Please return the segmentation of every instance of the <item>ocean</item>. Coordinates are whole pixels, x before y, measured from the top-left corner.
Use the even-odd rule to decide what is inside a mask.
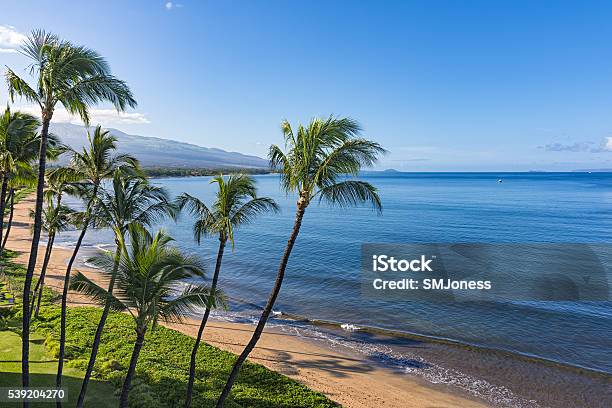
[[[357,353],[367,353],[379,362],[410,373],[419,369],[413,362],[427,360],[396,339],[429,338],[473,348],[570,367],[588,372],[612,374],[612,302],[547,302],[525,301],[473,302],[402,302],[362,297],[360,282],[361,244],[366,243],[556,243],[612,244],[612,173],[425,173],[365,172],[359,177],[378,187],[383,205],[381,216],[367,207],[339,209],[313,203],[307,210],[275,309],[277,313],[271,324],[286,330],[290,329]],[[214,312],[215,318],[246,322],[254,321],[273,284],[278,262],[291,231],[296,199],[281,192],[278,175],[255,176],[259,195],[273,197],[281,207],[281,213],[264,215],[235,231],[235,247],[226,250],[219,284],[231,299],[229,312]],[[199,247],[193,239],[192,218],[183,214],[177,222],[167,221],[157,227],[166,229],[180,247],[207,260],[212,270],[218,242],[216,238],[204,239]],[[186,192],[210,203],[214,195],[214,188],[207,177],[153,179],[173,195]],[[532,399],[509,396],[505,390],[474,389],[474,378],[468,377],[463,387],[471,394],[498,394],[488,399],[501,405],[531,406]],[[89,233],[85,243],[96,247],[101,241],[112,244],[110,232]],[[433,382],[445,382],[449,372],[432,370],[428,379]],[[75,239],[75,232],[66,232],[55,242],[68,247]],[[461,364],[457,363],[452,382],[460,385]]]

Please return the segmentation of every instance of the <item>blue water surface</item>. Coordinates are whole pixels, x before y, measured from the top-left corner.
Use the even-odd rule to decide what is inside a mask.
[[[342,209],[313,205],[307,209],[300,235],[290,260],[285,281],[275,309],[307,317],[442,337],[467,343],[524,354],[612,373],[612,304],[608,302],[549,302],[439,303],[396,302],[365,299],[360,294],[360,247],[362,243],[424,243],[437,242],[518,243],[541,242],[577,243],[612,243],[612,173],[362,173],[360,178],[373,184],[379,189],[384,208],[381,216],[368,207]],[[263,305],[273,284],[277,266],[292,227],[295,208],[295,198],[280,191],[278,175],[255,176],[260,195],[272,197],[281,205],[281,213],[261,216],[255,222],[236,231],[235,247],[226,251],[220,284],[231,297],[258,306]],[[184,250],[202,255],[212,266],[218,243],[216,238],[205,239],[199,247],[194,242],[191,227],[193,220],[185,214],[175,223],[168,221],[162,225]],[[153,182],[167,188],[172,195],[188,192],[210,203],[215,189],[207,177],[157,179]],[[92,244],[101,240],[112,242],[108,233],[100,232],[87,238]],[[244,313],[256,313],[255,309],[235,303],[231,305]],[[66,233],[62,238],[65,242],[75,239]]]

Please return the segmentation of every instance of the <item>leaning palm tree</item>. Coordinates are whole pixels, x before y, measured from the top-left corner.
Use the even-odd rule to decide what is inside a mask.
[[[112,76],[109,66],[105,59],[93,50],[72,43],[42,30],[32,32],[20,51],[32,61],[30,73],[36,77],[34,88],[9,68],[6,73],[9,95],[13,101],[16,94],[40,106],[42,123],[34,225],[32,241],[24,285],[23,301],[22,342],[22,385],[26,388],[29,384],[29,300],[31,284],[37,258],[38,245],[40,240],[44,177],[46,165],[46,150],[49,127],[57,104],[60,103],[70,114],[78,114],[85,124],[89,124],[89,107],[98,103],[107,101],[113,104],[118,111],[123,111],[128,107],[136,107],[136,101],[126,83]]]
[[[13,171],[9,173],[8,182],[8,196],[5,203],[5,208],[9,207],[9,217],[6,230],[0,249],[0,254],[6,246],[12,224],[14,213],[14,205],[15,195],[21,190],[27,188],[35,188],[37,183],[37,170],[36,165],[40,147],[40,134],[36,133],[22,140],[18,144],[14,145],[15,149],[13,155],[15,164]],[[49,133],[47,140],[47,156],[46,160],[55,160],[66,151],[67,147],[60,143],[59,139],[56,135]]]
[[[36,184],[36,177],[35,170],[31,165],[22,167],[18,171],[9,181],[9,190],[7,199],[4,206],[9,209],[9,215],[6,228],[6,232],[4,234],[0,248],[0,254],[4,251],[9,238],[14,218],[15,200],[17,194],[23,194],[22,189],[30,188],[34,188]]]
[[[75,213],[72,209],[62,204],[62,199],[65,194],[75,194],[75,188],[74,183],[76,180],[75,173],[70,167],[62,167],[51,170],[48,170],[46,180],[47,187],[44,191],[44,197],[47,204],[43,209],[41,229],[46,233],[48,238],[42,266],[39,278],[34,288],[30,308],[30,314],[37,318],[47,269],[52,252],[56,233],[65,230],[68,226]],[[34,211],[30,211],[31,218],[35,217]],[[36,302],[36,309],[34,314],[34,306]]]
[[[138,162],[134,157],[124,154],[118,154],[116,145],[117,139],[98,125],[92,134],[87,132],[88,143],[80,152],[74,150],[71,163],[71,168],[74,173],[73,177],[79,181],[75,186],[79,188],[80,195],[85,202],[85,209],[81,224],[81,230],[74,249],[68,263],[65,275],[61,301],[60,338],[60,357],[56,379],[56,386],[60,387],[62,382],[63,366],[63,358],[65,346],[66,330],[67,300],[71,271],[87,231],[92,221],[100,187],[103,180],[113,177],[114,173],[118,171],[128,174],[137,174]]]
[[[0,122],[0,176],[2,180],[2,186],[0,190],[0,237],[4,229],[4,220],[5,210],[10,201],[9,224],[0,251],[0,257],[3,251],[13,217],[13,195],[15,186],[35,185],[35,174],[34,163],[38,157],[41,139],[40,134],[36,133],[36,127],[40,124],[33,116],[16,112],[11,114],[8,106]],[[47,160],[55,160],[66,151],[66,147],[60,143],[58,137],[53,134],[49,134],[47,140],[47,146],[46,150]]]
[[[125,233],[130,225],[148,226],[165,216],[174,215],[174,206],[170,202],[166,191],[162,188],[152,185],[144,178],[124,175],[120,170],[116,170],[113,176],[112,185],[108,190],[103,189],[99,192],[94,215],[92,219],[96,228],[102,227],[109,228],[114,232],[116,248],[114,258],[115,265],[112,271],[116,272],[119,265],[121,252],[125,245]],[[83,407],[86,391],[96,359],[101,337],[113,300],[111,296],[114,290],[116,273],[111,273],[107,292],[108,294],[101,318],[98,324],[92,345],[90,357],[77,403],[77,407]],[[59,364],[63,364],[65,338],[64,343],[60,343]]]
[[[361,129],[358,123],[348,118],[336,118],[331,116],[326,119],[313,119],[306,128],[300,125],[295,134],[287,121],[283,121],[282,128],[285,140],[286,152],[275,145],[271,145],[269,156],[272,167],[280,172],[281,186],[288,193],[297,194],[296,211],[294,225],[278,267],[275,283],[252,337],[234,364],[228,379],[217,403],[217,408],[222,407],[231,390],[234,382],[242,365],[259,340],[281,288],[289,258],[299,232],[305,211],[313,199],[344,207],[369,202],[380,212],[382,207],[376,188],[367,182],[351,179],[346,176],[355,176],[363,166],[372,166],[376,161],[378,156],[386,151],[377,143],[358,137]]]
[[[186,208],[196,219],[193,228],[195,239],[199,245],[202,236],[218,236],[219,244],[213,277],[211,284],[211,292],[216,290],[225,247],[228,240],[234,245],[234,229],[250,222],[258,215],[268,211],[278,211],[278,205],[269,197],[257,197],[254,179],[247,175],[239,175],[230,175],[226,180],[222,175],[212,178],[211,183],[217,184],[217,189],[215,201],[210,209],[201,201],[197,198],[185,193],[177,197],[177,204],[180,209]],[[189,408],[191,404],[195,375],[197,351],[212,307],[207,306],[203,315],[194,346],[191,355],[190,368],[185,407]]]
[[[8,196],[5,201],[4,206],[9,209],[9,214],[6,231],[4,232],[3,236],[0,236],[2,240],[0,244],[0,257],[4,252],[4,250],[9,237],[13,221],[14,213],[15,189],[12,185],[9,189]],[[3,213],[7,211],[4,209]],[[4,214],[1,215],[4,216]],[[2,222],[3,225],[3,219]]]
[[[127,312],[131,315],[135,323],[136,338],[128,370],[122,388],[119,407],[127,407],[130,385],[135,372],[137,361],[145,340],[145,335],[149,326],[155,327],[159,319],[166,321],[179,321],[188,314],[195,312],[196,308],[206,305],[215,305],[223,301],[222,297],[203,284],[197,285],[189,284],[177,294],[177,286],[189,279],[202,278],[204,274],[204,268],[198,258],[184,255],[176,248],[169,246],[172,239],[163,232],[158,232],[154,237],[142,226],[133,224],[128,229],[128,237],[130,245],[122,247],[120,258],[117,267],[115,257],[108,253],[91,258],[90,262],[115,281],[114,291],[110,293],[80,273],[73,278],[71,284],[72,288],[89,296],[100,304],[110,304],[113,310]]]
[[[35,142],[41,143],[37,137],[36,130],[40,124],[38,120],[31,115],[20,112],[12,112],[8,106],[0,117],[0,176],[1,180],[0,199],[0,237],[3,237],[4,223],[4,218],[7,199],[7,193],[12,175],[30,165],[29,161],[33,159],[38,152]],[[0,250],[1,257],[3,246]]]
[[[67,206],[60,203],[62,199],[58,199],[57,202],[50,200],[43,209],[43,218],[42,229],[47,235],[47,244],[39,278],[34,288],[30,308],[30,312],[34,317],[38,317],[47,269],[51,257],[56,235],[59,232],[64,231],[70,226],[75,215],[75,211]],[[31,217],[35,216],[32,210]]]

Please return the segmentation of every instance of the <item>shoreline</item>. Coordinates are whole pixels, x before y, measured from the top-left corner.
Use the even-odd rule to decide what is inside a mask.
[[[375,406],[394,407],[472,407],[477,408],[493,406],[486,401],[471,395],[459,388],[444,384],[432,384],[417,376],[402,375],[395,370],[383,367],[367,358],[354,356],[326,346],[319,341],[306,339],[302,336],[267,327],[258,345],[248,359],[300,382],[310,388],[323,393],[331,399],[346,407],[363,408]],[[210,322],[204,334],[203,341],[228,351],[238,354],[251,336],[253,325],[223,322],[216,320]],[[33,197],[29,196],[16,205],[13,224],[7,247],[17,252],[16,262],[26,264],[30,245],[29,209],[33,207]],[[61,291],[66,264],[73,251],[55,246],[47,271],[46,286],[55,291]],[[200,321],[195,319],[187,319],[181,323],[164,324],[166,326],[195,338]],[[92,306],[88,299],[78,293],[69,292],[69,306]],[[95,281],[105,280],[96,270],[78,265],[74,268]],[[41,264],[44,251],[39,250],[37,267]]]
[[[549,366],[578,373],[578,374],[610,378],[611,374],[602,370],[577,365],[573,365],[569,363],[511,350],[489,347],[483,345],[460,341],[455,339],[404,331],[387,329],[374,326],[359,326],[359,332],[377,334],[386,336],[397,337],[420,341],[445,345],[467,350],[472,350],[477,352],[490,353],[510,358]],[[287,320],[298,322],[302,322],[319,327],[328,327],[334,330],[341,330],[342,322],[320,319],[312,319],[294,314],[282,313]]]
[[[506,407],[525,408],[581,406],[607,407],[607,401],[612,401],[612,390],[608,389],[610,374],[585,373],[568,365],[552,363],[497,350],[459,344],[419,335],[404,335],[383,330],[347,332],[331,322],[302,319],[290,320],[291,314],[270,319],[258,346],[251,355],[250,360],[289,377],[347,407],[363,408],[381,405],[385,407]],[[250,318],[245,319],[230,312],[212,315],[203,341],[238,355],[255,327]],[[20,252],[17,262],[26,263],[30,244],[29,209],[34,203],[31,196],[16,206],[14,232],[9,241],[9,247]],[[47,273],[47,286],[60,292],[68,258],[72,253],[72,248],[59,246],[55,248]],[[106,244],[96,243],[83,249],[75,268],[94,280],[99,281],[104,279],[97,270],[87,267],[82,259],[88,252],[95,251]],[[199,324],[199,318],[191,318],[179,324],[165,325],[194,338]],[[69,306],[92,306],[87,298],[75,293],[70,293]],[[41,260],[43,251],[39,250]]]

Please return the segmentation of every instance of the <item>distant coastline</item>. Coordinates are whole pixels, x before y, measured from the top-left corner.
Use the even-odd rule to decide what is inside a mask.
[[[262,168],[242,168],[238,167],[222,168],[187,168],[165,167],[144,167],[142,169],[147,177],[152,178],[175,177],[187,177],[210,176],[221,174],[234,174],[238,173],[256,175],[264,175],[273,173],[273,170]]]
[[[174,177],[178,178],[191,177],[201,177],[212,176],[220,174],[235,174],[240,173],[254,175],[264,175],[278,173],[269,168],[237,167],[214,168],[186,167],[161,167],[143,166],[143,170],[148,178],[163,178]],[[612,173],[612,169],[604,169],[556,171],[537,170],[515,171],[404,171],[393,169],[386,169],[384,170],[366,170],[359,173],[360,176],[374,175],[394,175],[411,174],[416,175],[420,174],[425,175],[448,174],[466,175],[473,174],[508,175],[512,174],[517,175],[523,174],[527,175],[542,174],[570,174],[583,173],[587,174],[594,173]],[[53,169],[53,165],[48,167]]]
[[[147,178],[160,178],[175,177],[179,178],[186,177],[193,177],[212,176],[220,174],[238,174],[236,173],[255,175],[263,175],[275,173],[273,170],[264,168],[240,167],[214,168],[202,168],[180,167],[157,167],[145,166],[141,168]],[[54,163],[47,167],[50,169],[62,167]]]

